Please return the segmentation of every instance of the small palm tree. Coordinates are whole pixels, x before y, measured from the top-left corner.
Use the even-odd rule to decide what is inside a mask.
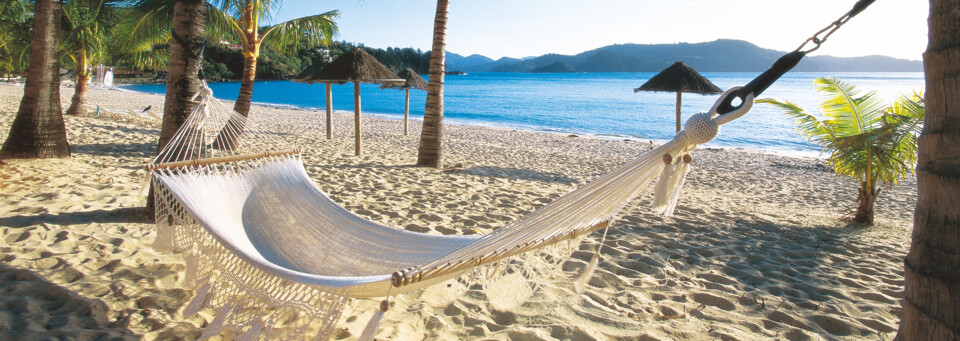
[[[104,62],[108,56],[108,51],[115,50],[107,45],[112,41],[110,36],[119,18],[116,16],[121,0],[77,0],[64,3],[62,8],[65,25],[63,32],[63,54],[74,66],[76,75],[74,96],[66,113],[68,115],[80,115],[85,103],[85,96],[92,73],[94,65]]]
[[[860,185],[857,201],[858,205],[852,220],[857,223],[873,224],[874,218],[873,206],[880,191],[877,182],[894,186],[899,179],[913,173],[917,156],[917,142],[925,112],[922,92],[902,97],[891,106],[883,106],[873,91],[861,96],[855,87],[836,78],[820,78],[815,81],[817,90],[828,94],[820,107],[828,119],[820,120],[793,103],[769,99],[761,100],[757,103],[769,103],[783,109],[784,113],[796,120],[798,132],[821,146],[822,151],[831,153],[827,160],[837,174],[857,181]]]

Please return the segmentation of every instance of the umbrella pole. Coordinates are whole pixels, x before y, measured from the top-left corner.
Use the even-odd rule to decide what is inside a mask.
[[[408,127],[409,105],[409,88],[405,88],[405,96],[404,117],[403,126],[404,132],[404,136],[408,136]]]
[[[326,97],[326,139],[332,139],[332,96],[331,83],[325,83]]]
[[[678,91],[676,94],[676,132],[680,132],[681,128],[681,92]]]
[[[360,82],[354,82],[355,118],[355,155],[360,157],[361,153],[361,110],[360,87]]]

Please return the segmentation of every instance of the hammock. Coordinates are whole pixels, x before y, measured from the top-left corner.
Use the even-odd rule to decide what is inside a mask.
[[[851,10],[783,57],[747,85],[726,90],[710,111],[693,115],[674,139],[517,221],[484,236],[437,236],[412,233],[364,220],[336,204],[312,183],[303,167],[299,151],[270,152],[265,137],[278,138],[282,133],[252,131],[250,122],[212,97],[212,92],[204,83],[199,104],[147,170],[153,179],[158,230],[155,248],[185,252],[187,283],[200,285],[184,312],[185,317],[207,307],[217,310],[215,319],[204,329],[201,339],[216,335],[231,327],[240,339],[298,339],[315,329],[319,340],[328,339],[348,297],[382,297],[420,289],[492,264],[515,264],[514,260],[565,241],[575,246],[588,233],[607,227],[618,211],[659,175],[652,207],[663,215],[671,215],[690,164],[689,152],[716,137],[720,126],[746,114],[756,97],[827,39],[837,29],[875,0],[859,0]],[[371,341],[390,303],[384,300],[360,338]],[[574,286],[577,291],[592,274],[599,257],[599,247]],[[537,272],[540,263],[533,263],[519,272]],[[503,266],[489,272],[506,273]]]
[[[693,116],[676,138],[616,170],[593,181],[514,222],[483,236],[442,236],[414,233],[364,220],[336,204],[313,183],[303,167],[299,151],[240,153],[275,143],[255,144],[265,136],[283,135],[251,129],[246,119],[221,104],[206,87],[195,110],[149,168],[154,178],[156,213],[159,231],[155,245],[160,250],[174,250],[186,253],[188,281],[201,286],[183,314],[188,315],[207,307],[218,309],[217,317],[204,331],[204,337],[218,334],[229,326],[249,335],[269,334],[278,323],[298,315],[300,321],[320,321],[320,338],[328,337],[346,299],[381,297],[417,290],[523,253],[569,240],[576,244],[588,233],[607,227],[616,213],[659,175],[655,205],[668,214],[676,204],[676,193],[685,175],[682,155],[717,136],[719,126],[749,111],[752,95],[736,112],[717,117],[716,109]],[[308,322],[285,331],[296,338],[309,328]]]

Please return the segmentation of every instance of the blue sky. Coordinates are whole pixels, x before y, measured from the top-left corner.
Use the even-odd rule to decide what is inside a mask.
[[[638,43],[645,44],[710,41],[721,38],[747,40],[762,47],[786,51],[795,49],[802,41],[834,20],[851,8],[855,0],[742,0],[734,1],[700,0],[451,0],[447,34],[447,51],[464,55],[481,54],[495,59],[505,56],[518,58],[549,53],[573,54],[616,43]],[[430,50],[436,2],[425,0],[287,0],[271,20],[276,22],[335,9],[341,10],[339,40],[362,43],[372,47],[411,47]],[[927,20],[929,4],[924,0],[879,0],[834,34],[814,55],[854,56],[883,55],[920,61],[927,44]]]

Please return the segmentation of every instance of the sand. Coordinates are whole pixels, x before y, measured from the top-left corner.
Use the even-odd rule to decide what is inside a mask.
[[[422,302],[437,299],[430,292],[397,298],[378,335],[378,339],[615,340],[891,339],[898,325],[903,288],[902,260],[906,253],[916,200],[916,180],[910,177],[879,195],[876,227],[849,226],[842,218],[855,207],[856,185],[833,174],[822,160],[781,156],[747,150],[700,148],[674,217],[659,217],[649,211],[650,192],[630,203],[610,230],[599,266],[583,295],[573,292],[568,281],[547,282],[527,304],[504,312],[492,307],[477,287],[448,304],[432,309]],[[77,339],[195,339],[212,317],[209,311],[186,317],[180,313],[194,292],[181,284],[185,267],[181,256],[152,250],[156,227],[138,209],[144,205],[142,168],[155,152],[159,124],[148,121],[89,116],[65,118],[73,156],[64,160],[5,160],[0,168],[0,340]],[[650,143],[453,125],[446,126],[446,171],[414,167],[420,124],[411,121],[411,136],[403,137],[401,121],[364,117],[364,157],[353,157],[352,115],[337,113],[334,140],[323,139],[322,113],[255,106],[254,113],[299,126],[306,169],[319,187],[346,208],[368,219],[413,231],[437,234],[486,233],[524,215],[652,148]],[[110,90],[91,90],[87,102],[109,108],[162,111],[163,97]],[[379,302],[352,300],[338,323],[335,339],[356,339]],[[22,87],[0,85],[0,137],[5,139],[22,94]],[[572,276],[586,265],[602,234],[594,232],[562,267]],[[73,89],[63,87],[62,95],[68,99]]]

